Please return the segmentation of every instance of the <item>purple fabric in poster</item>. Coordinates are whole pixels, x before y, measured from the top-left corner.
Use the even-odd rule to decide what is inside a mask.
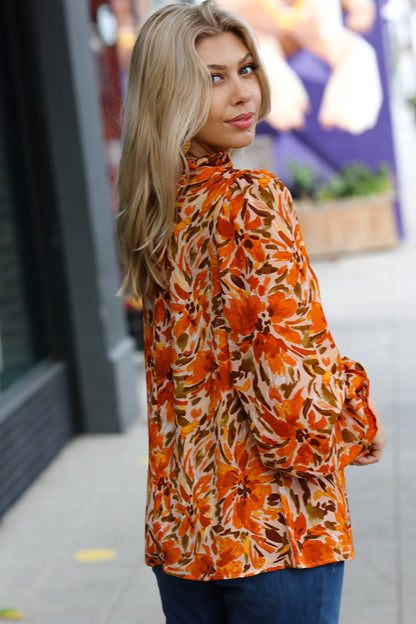
[[[364,37],[374,48],[376,52],[383,92],[383,103],[375,126],[359,135],[355,135],[336,129],[326,130],[319,124],[317,116],[330,70],[326,64],[305,50],[300,50],[288,59],[290,65],[301,79],[309,95],[311,109],[306,118],[305,128],[285,133],[280,133],[271,128],[266,122],[259,125],[259,133],[267,133],[274,137],[273,145],[274,171],[286,182],[290,181],[289,165],[291,161],[310,166],[322,177],[328,177],[347,164],[354,162],[363,162],[372,169],[376,169],[381,163],[386,163],[395,179],[397,175],[390,108],[387,63],[382,19],[379,11],[372,32]],[[400,233],[402,233],[399,205],[397,202],[397,217]]]

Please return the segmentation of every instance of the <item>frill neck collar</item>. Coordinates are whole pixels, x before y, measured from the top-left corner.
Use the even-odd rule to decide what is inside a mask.
[[[191,170],[199,168],[205,166],[210,166],[228,168],[232,168],[232,162],[230,157],[228,153],[224,151],[220,151],[212,154],[197,158],[187,155],[187,160],[189,167]]]

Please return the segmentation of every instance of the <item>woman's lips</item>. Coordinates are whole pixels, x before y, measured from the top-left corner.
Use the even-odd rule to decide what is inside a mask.
[[[254,113],[249,113],[247,114],[243,114],[236,117],[232,119],[227,121],[228,124],[238,128],[244,129],[249,127],[251,126],[253,122],[255,117]]]

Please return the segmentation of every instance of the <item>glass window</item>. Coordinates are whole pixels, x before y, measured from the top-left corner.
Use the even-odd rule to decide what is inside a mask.
[[[13,72],[10,62],[3,54],[0,66],[0,393],[9,387],[47,353],[47,342],[43,310],[43,297],[40,286],[38,252],[40,241],[36,239],[31,196],[27,175],[27,158],[24,153],[24,124],[20,123],[18,117],[22,110],[20,99],[16,94],[12,78]]]
[[[0,119],[0,392],[5,389],[31,367],[36,360],[31,335],[30,321],[30,312],[26,298],[21,259],[21,250],[26,241],[21,240],[17,231],[16,212],[14,204],[10,171],[10,163],[7,158],[7,153],[3,128]]]

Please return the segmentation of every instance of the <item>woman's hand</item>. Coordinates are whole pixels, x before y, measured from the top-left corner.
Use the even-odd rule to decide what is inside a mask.
[[[387,440],[381,420],[379,412],[374,402],[369,398],[369,406],[375,415],[378,429],[377,433],[368,452],[364,455],[358,457],[351,465],[362,466],[377,463],[380,459],[384,449]]]

